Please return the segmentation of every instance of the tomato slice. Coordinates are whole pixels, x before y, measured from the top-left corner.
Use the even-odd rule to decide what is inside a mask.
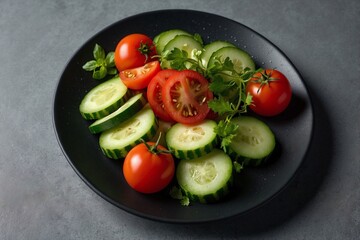
[[[124,70],[119,73],[120,77],[124,84],[129,88],[135,90],[140,90],[146,88],[151,80],[161,69],[159,61],[152,61],[140,67]]]
[[[183,124],[195,124],[200,122],[205,119],[210,110],[207,104],[212,95],[208,88],[208,81],[198,72],[191,70],[184,70],[171,76],[166,82],[162,89],[162,98],[165,109],[172,119]]]
[[[162,100],[162,89],[168,78],[175,74],[179,73],[178,72],[177,70],[169,69],[164,69],[166,70],[162,70],[156,74],[150,82],[147,89],[147,97],[148,101],[156,116],[165,121],[172,122],[174,121],[170,116],[165,110],[164,104]]]

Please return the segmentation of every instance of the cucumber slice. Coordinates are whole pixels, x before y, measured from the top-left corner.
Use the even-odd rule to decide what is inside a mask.
[[[100,119],[99,119],[89,126],[89,129],[91,133],[96,134],[114,127],[121,123],[122,122],[130,118],[135,114],[142,109],[146,102],[146,100],[141,93],[136,95],[131,98],[117,110],[106,116]]]
[[[199,158],[188,160],[181,160],[177,166],[176,177],[179,185],[185,195],[189,197],[190,200],[202,203],[207,203],[219,201],[229,193],[233,183],[233,164],[230,157],[222,151],[218,149],[214,149],[212,152]]]
[[[256,118],[248,116],[240,116],[242,117],[233,118],[231,121],[238,125],[237,135],[233,138],[231,143],[229,146],[229,151],[228,153],[232,158],[234,160],[244,164],[245,166],[249,165],[253,166],[257,166],[264,162],[267,158],[273,151],[275,147],[275,137],[269,126],[262,121]]]
[[[157,53],[160,54],[161,54],[164,49],[165,45],[174,38],[178,35],[187,35],[191,36],[191,34],[183,30],[177,29],[172,29],[160,33],[160,34],[154,37],[153,41],[156,47]]]
[[[99,144],[101,149],[105,156],[113,159],[117,159],[124,158],[131,149],[137,144],[141,143],[141,138],[145,141],[151,140],[156,133],[158,127],[158,123],[155,117],[154,113],[148,104],[136,114],[131,118],[121,123],[117,126],[113,128],[106,131],[102,132],[99,138]]]
[[[213,129],[216,127],[216,122],[212,120],[206,120],[201,123],[196,125],[186,125],[179,123],[177,123],[171,127],[168,131],[166,135],[166,141],[168,149],[172,151],[173,155],[177,158],[182,159],[191,159],[199,157],[204,155],[212,151],[218,142],[217,136]]]
[[[255,70],[255,64],[253,60],[249,54],[239,48],[235,47],[223,47],[213,53],[210,58],[208,64],[208,68],[210,68],[215,65],[215,63],[218,58],[222,61],[224,61],[228,56],[230,60],[231,60],[234,65],[235,70],[240,73],[246,68],[248,68],[251,70]]]
[[[208,64],[208,62],[212,54],[216,51],[224,47],[228,47],[230,46],[235,47],[233,44],[225,41],[222,41],[218,40],[210,43],[204,46],[202,54],[200,56],[201,61],[202,65],[206,68]]]
[[[79,107],[80,112],[84,119],[89,120],[95,119],[99,119],[106,116],[112,112],[116,110],[128,99],[127,88],[120,79],[119,77],[115,77],[98,85],[89,91],[84,97]]]
[[[194,39],[193,36],[185,35],[177,35],[177,36],[167,43],[163,50],[164,52],[168,51],[172,51],[175,48],[186,51],[189,57],[196,60],[197,57],[194,54],[196,50],[202,50],[203,47],[201,43]],[[162,68],[170,68],[171,64],[171,61],[162,60],[161,64]],[[188,68],[192,67],[190,63],[187,67]]]

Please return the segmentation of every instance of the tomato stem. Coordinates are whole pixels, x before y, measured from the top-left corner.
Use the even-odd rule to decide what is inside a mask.
[[[257,93],[259,93],[261,89],[262,89],[264,85],[268,85],[271,82],[279,80],[280,79],[271,77],[273,71],[271,70],[268,74],[265,69],[263,72],[260,72],[261,76],[258,76],[252,78],[254,79],[253,81],[257,83],[260,83],[260,87],[258,88]]]
[[[160,149],[158,148],[162,133],[160,131],[159,136],[157,140],[154,145],[151,145],[147,142],[142,139],[141,140],[146,146],[149,152],[151,152],[153,154],[171,154],[171,151],[170,150],[166,150]]]
[[[138,51],[145,56],[145,62],[147,62],[149,55],[151,52],[151,50],[152,46],[150,46],[146,43],[140,42],[140,47],[139,45]]]

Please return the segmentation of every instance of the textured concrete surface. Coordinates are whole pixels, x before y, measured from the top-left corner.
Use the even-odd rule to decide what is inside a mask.
[[[359,122],[360,116],[360,20],[360,2],[356,0],[340,1],[319,1],[315,0],[297,1],[239,1],[235,0],[225,1],[212,0],[202,1],[185,0],[179,1],[110,1],[82,0],[78,1],[0,0],[0,202],[0,239],[7,239],[318,239],[358,239],[360,234],[360,126]],[[193,9],[219,14],[245,24],[262,34],[284,51],[302,74],[310,90],[314,102],[316,123],[313,149],[309,154],[309,159],[288,189],[272,201],[244,219],[232,219],[222,222],[197,225],[174,225],[155,222],[130,215],[105,201],[86,186],[69,165],[58,145],[52,125],[52,101],[59,77],[69,58],[86,40],[108,25],[125,17],[142,12],[168,8]]]

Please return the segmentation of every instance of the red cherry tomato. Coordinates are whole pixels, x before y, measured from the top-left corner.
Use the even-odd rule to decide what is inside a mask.
[[[153,142],[148,142],[149,147],[144,143],[137,145],[129,151],[124,161],[123,168],[123,172],[126,182],[134,189],[139,192],[144,193],[153,193],[158,192],[164,189],[171,181],[174,175],[175,169],[175,165],[174,160],[171,154],[167,153],[161,153],[161,151],[167,151],[166,148]],[[154,149],[150,150],[152,146]]]
[[[178,73],[171,76],[166,82],[162,89],[162,99],[166,110],[170,117],[176,121],[185,124],[195,124],[200,122],[205,119],[210,110],[207,104],[208,100],[213,97],[208,88],[208,81],[198,72],[191,70],[183,70]]]
[[[147,89],[147,97],[148,101],[156,116],[165,121],[172,122],[173,122],[173,120],[170,116],[165,110],[165,108],[162,99],[162,89],[169,77],[179,72],[177,70],[169,69],[159,71],[155,76],[150,82]]]
[[[127,87],[134,90],[140,90],[146,88],[153,77],[161,70],[160,63],[157,61],[152,61],[140,67],[124,70],[120,72],[120,78]]]
[[[265,116],[274,116],[284,111],[288,106],[290,102],[292,95],[292,91],[291,86],[288,80],[284,74],[277,70],[271,69],[267,69],[262,72],[256,73],[250,80],[247,84],[246,88],[246,92],[252,95],[252,105],[250,105],[251,110],[260,115]]]
[[[151,38],[143,34],[138,34],[136,33],[128,35],[121,39],[117,45],[115,50],[114,57],[115,64],[119,72],[127,69],[139,67],[150,61],[152,61],[151,57],[156,55],[156,49]]]

